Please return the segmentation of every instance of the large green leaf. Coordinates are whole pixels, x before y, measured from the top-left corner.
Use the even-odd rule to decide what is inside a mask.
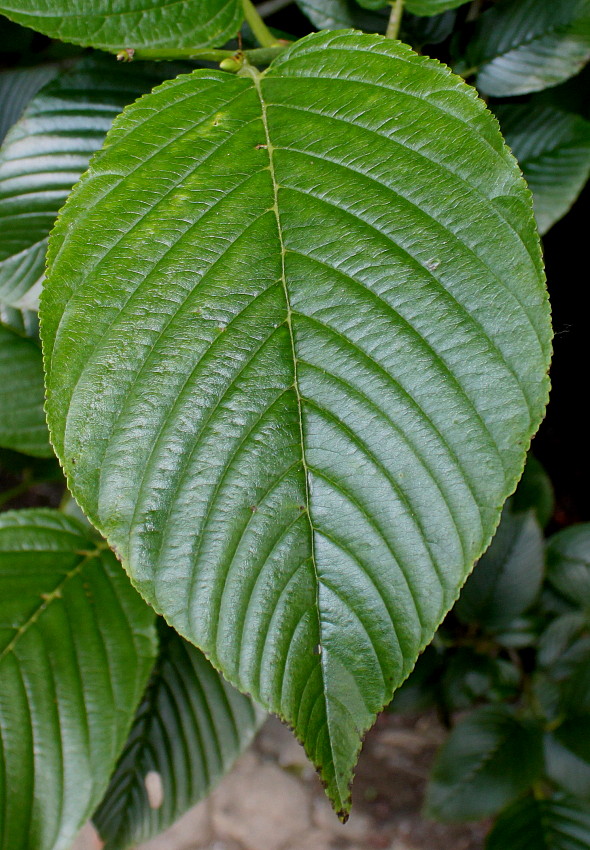
[[[478,563],[466,583],[454,610],[464,622],[477,622],[491,629],[503,629],[529,608],[539,594],[544,574],[544,543],[542,531],[533,511],[515,515],[508,505],[504,510],[500,525],[490,546]]]
[[[14,330],[0,323],[0,447],[6,448],[40,457],[50,457],[53,453],[50,445],[43,407],[44,403],[43,369],[41,352],[38,343],[23,336]]]
[[[557,84],[575,75],[590,58],[590,0],[503,0],[480,17],[475,35],[467,49],[466,65],[478,70],[477,83],[480,90],[486,94],[500,97],[517,95],[537,91]]]
[[[473,91],[441,65],[394,41],[356,33],[320,34],[290,46],[264,75],[198,71],[169,82],[125,112],[66,207],[54,236],[42,318],[51,427],[57,450],[84,511],[113,543],[141,593],[235,685],[290,722],[318,767],[338,810],[348,808],[350,777],[362,734],[408,672],[453,601],[472,564],[489,542],[503,501],[514,488],[546,400],[550,329],[530,197],[489,113]]]
[[[512,709],[506,706],[486,706],[475,711],[455,727],[439,753],[433,769],[427,792],[426,809],[428,815],[442,821],[476,820],[494,814],[529,788],[542,772],[542,737],[540,729],[518,720]]]
[[[569,527],[552,536],[548,542],[547,551],[548,579],[552,587],[572,604],[590,609],[590,523],[581,523]]]
[[[43,65],[38,67],[7,70],[0,73],[0,142],[1,144],[8,130],[18,119],[31,98],[58,73],[58,66]]]
[[[199,651],[161,623],[160,634],[160,652],[149,684],[136,716],[130,735],[105,797],[93,818],[106,850],[123,850],[130,845],[144,841],[161,832],[209,792],[251,740],[263,715],[255,709],[251,701],[226,683]],[[151,796],[147,793],[152,782]]]
[[[537,799],[533,796],[527,797],[513,805],[499,817],[486,842],[486,850],[586,850],[590,845],[590,806],[574,798],[561,795],[546,799]]]
[[[16,22],[63,41],[110,50],[129,48],[196,48],[214,44],[222,44],[239,30],[242,17],[241,0],[150,0],[79,0],[73,5],[71,0],[0,0],[0,12]]]
[[[534,97],[528,104],[503,104],[494,108],[506,140],[517,158],[533,194],[536,218],[540,232],[544,233],[569,210],[583,188],[590,174],[590,122],[577,115],[563,111],[556,106],[540,105]]]
[[[75,183],[86,168],[93,153],[99,149],[113,120],[126,105],[164,80],[171,73],[178,73],[179,65],[139,63],[128,66],[117,65],[114,59],[100,56],[84,59],[73,72],[62,74],[42,90],[30,103],[21,119],[10,131],[0,152],[0,301],[13,307],[36,308],[41,283],[44,275],[47,238],[59,210]]]
[[[123,745],[155,657],[155,633],[152,613],[132,588],[123,570],[109,551],[95,542],[79,524],[55,511],[38,509],[0,514],[0,809],[0,847],[4,850],[64,850],[71,845],[74,835],[101,799],[116,760]]]

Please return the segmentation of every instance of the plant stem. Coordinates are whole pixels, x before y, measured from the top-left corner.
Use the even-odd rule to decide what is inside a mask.
[[[231,59],[236,56],[236,51],[220,49],[181,49],[177,48],[157,49],[146,48],[136,50],[129,58],[141,60],[193,60],[207,62],[220,63],[224,60]],[[287,47],[287,43],[278,43],[275,39],[273,47],[256,48],[242,53],[252,65],[259,66],[267,65]],[[120,51],[117,56],[124,52]]]
[[[398,37],[403,11],[403,6],[404,0],[394,0],[391,4],[392,7],[386,33],[386,37],[390,39],[397,39]]]
[[[245,19],[256,39],[262,47],[273,47],[277,44],[277,40],[268,28],[261,17],[256,8],[250,0],[242,0],[243,11]]]

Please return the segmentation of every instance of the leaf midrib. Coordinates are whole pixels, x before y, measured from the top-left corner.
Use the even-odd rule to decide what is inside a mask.
[[[286,323],[288,327],[294,374],[293,388],[295,393],[297,404],[302,467],[304,476],[305,496],[305,511],[309,525],[311,550],[310,555],[310,562],[314,573],[317,623],[320,652],[319,663],[322,677],[323,693],[330,751],[334,768],[334,777],[341,800],[341,805],[345,802],[346,794],[342,794],[339,781],[335,755],[333,748],[329,705],[326,697],[327,693],[326,674],[322,653],[323,633],[319,594],[320,581],[318,573],[315,549],[315,528],[312,520],[310,508],[310,470],[307,464],[303,426],[303,398],[300,392],[298,376],[298,362],[292,320],[293,313],[287,284],[285,259],[286,253],[279,208],[279,185],[277,180],[273,154],[274,148],[269,127],[266,103],[263,94],[261,84],[265,72],[261,73],[251,66],[247,66],[246,69],[253,82],[260,102],[262,122],[265,134],[274,201],[273,205],[281,253],[281,280],[286,306]]]
[[[78,575],[89,562],[99,556],[101,550],[97,550],[84,554],[84,556],[74,568],[64,575],[62,579],[50,593],[42,597],[42,601],[26,621],[17,630],[15,635],[0,653],[0,663],[13,652],[16,646],[21,639],[40,618],[55,600],[61,598],[63,589],[69,580]]]

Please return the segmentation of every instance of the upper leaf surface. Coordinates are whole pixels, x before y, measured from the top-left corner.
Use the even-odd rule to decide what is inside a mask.
[[[43,370],[41,351],[37,342],[25,337],[23,332],[7,327],[0,321],[0,447],[6,448],[40,457],[50,457],[54,454],[50,445],[43,407],[44,403]]]
[[[138,63],[130,67],[118,66],[113,58],[98,56],[82,60],[74,71],[62,74],[34,97],[21,118],[10,131],[0,152],[0,302],[19,308],[36,308],[41,283],[44,276],[47,239],[58,212],[75,183],[87,167],[91,157],[100,147],[114,119],[125,106],[180,69],[178,65]]]
[[[126,575],[108,549],[97,550],[95,540],[76,522],[53,510],[30,510],[0,514],[0,790],[0,847],[5,850],[67,850],[75,835],[101,799],[117,757],[123,745],[155,656],[154,615],[132,588]]]
[[[160,623],[160,651],[147,689],[136,715],[132,729],[104,799],[93,818],[106,850],[120,850],[148,839],[164,831],[191,806],[207,795],[251,740],[260,723],[262,712],[257,712],[252,702],[227,683],[196,648],[181,638],[173,629]],[[151,780],[154,784],[151,799],[148,790]]]
[[[569,210],[590,176],[590,122],[578,115],[562,111],[557,106],[544,105],[534,98],[528,104],[502,104],[495,109],[506,140],[518,160],[533,196],[536,217],[539,231],[543,234]]]
[[[453,9],[465,4],[468,0],[406,0],[405,7],[408,11],[417,15],[428,16],[433,16],[448,10]]]
[[[477,820],[495,813],[527,790],[542,772],[542,736],[539,728],[522,722],[516,717],[512,709],[506,706],[484,706],[474,712],[456,726],[438,754],[427,793],[426,807],[429,815],[443,821]]]
[[[481,16],[476,33],[467,50],[467,64],[479,68],[477,87],[486,94],[500,97],[517,95],[540,90],[557,84],[575,75],[590,58],[590,0],[504,0]]]
[[[587,803],[565,795],[557,794],[551,798],[538,800],[531,796],[516,803],[500,815],[486,842],[486,850],[565,850],[587,850],[590,831],[590,807]]]
[[[240,0],[79,0],[74,4],[69,0],[0,0],[0,12],[12,20],[50,36],[68,42],[110,50],[129,48],[196,48],[214,44],[222,44],[239,30],[242,17]]]
[[[35,68],[18,68],[0,72],[0,143],[2,143],[7,131],[17,120],[32,97],[58,73],[58,67],[49,65],[43,65]]]
[[[590,523],[579,523],[557,533],[550,538],[547,549],[548,579],[552,586],[571,603],[590,609]]]
[[[514,514],[508,505],[504,510],[501,522],[489,548],[484,554],[467,580],[455,609],[459,617],[466,622],[478,622],[492,629],[500,629],[507,626],[533,603],[540,591],[544,570],[544,542],[541,528],[532,510],[525,513]]]
[[[361,735],[406,675],[458,593],[468,571],[491,538],[503,500],[513,490],[546,401],[550,327],[530,197],[492,119],[473,91],[441,65],[380,37],[344,33],[313,35],[287,50],[265,75],[231,76],[203,70],[167,83],[126,111],[61,215],[52,246],[42,321],[47,370],[48,406],[55,445],[83,509],[116,547],[138,588],[180,632],[201,647],[230,680],[293,725],[322,774],[337,809],[348,807],[348,786]]]

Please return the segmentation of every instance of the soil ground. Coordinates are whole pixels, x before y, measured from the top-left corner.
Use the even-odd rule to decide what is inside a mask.
[[[253,744],[210,797],[189,812],[168,831],[136,850],[482,850],[488,825],[442,825],[426,820],[421,813],[425,786],[434,755],[446,733],[433,714],[410,718],[383,714],[366,739],[355,779],[353,812],[348,823],[342,826],[330,809],[319,782],[300,746],[277,719],[269,719]],[[74,850],[93,850],[98,847],[89,831],[79,841]]]

